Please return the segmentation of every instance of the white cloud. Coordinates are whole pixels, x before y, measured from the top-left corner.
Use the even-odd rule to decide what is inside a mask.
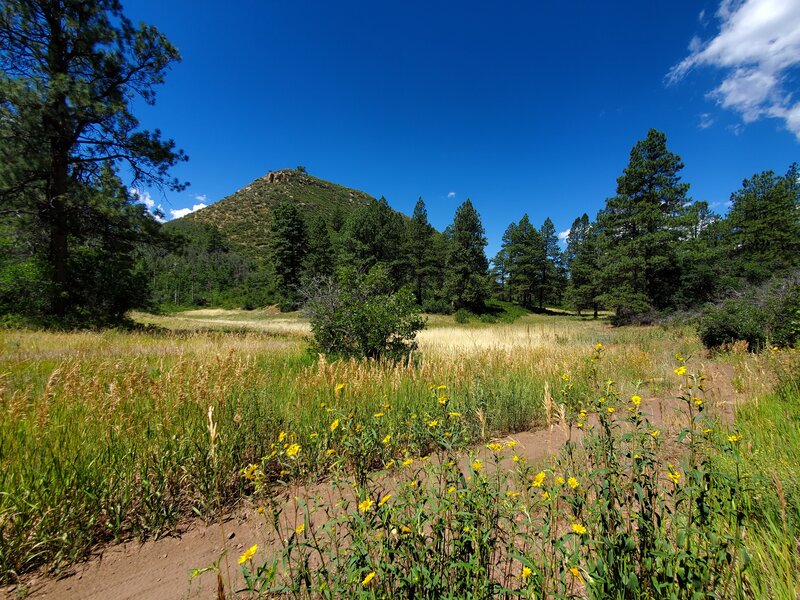
[[[448,193],[447,196],[448,199],[453,199],[456,197],[456,193],[452,191]]]
[[[170,214],[173,219],[181,218],[189,214],[197,211],[201,209],[206,207],[207,205],[203,203],[198,203],[189,208],[174,209],[170,209]]]
[[[129,188],[129,193],[135,202],[139,202],[145,205],[145,206],[152,215],[155,220],[161,223],[165,222],[165,219],[161,216],[163,212],[161,203],[157,205],[147,190],[141,190],[134,187]]]
[[[150,194],[147,190],[141,190],[134,187],[129,188],[129,193],[135,202],[139,202],[143,204],[150,210],[155,207],[155,202],[152,198]]]
[[[565,241],[566,239],[569,235],[572,229],[568,229],[564,231],[557,234],[560,241]]]
[[[700,116],[700,120],[697,126],[701,129],[707,129],[713,125],[714,121],[710,113],[702,113]]]
[[[206,194],[202,194],[200,195],[195,195],[194,197],[197,201],[201,203],[205,203],[207,199],[207,195]]]
[[[667,76],[670,83],[675,83],[687,75],[695,67],[708,66],[722,69],[725,75],[721,84],[708,93],[722,107],[739,112],[745,124],[767,117],[782,119],[789,130],[800,140],[800,103],[788,91],[791,70],[800,66],[800,2],[783,0],[722,0],[716,15],[720,22],[720,32],[706,43],[693,39],[689,47],[690,54],[671,69]]]

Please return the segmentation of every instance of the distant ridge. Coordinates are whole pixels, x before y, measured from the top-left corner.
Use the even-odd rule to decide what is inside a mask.
[[[295,203],[305,215],[316,214],[323,218],[331,229],[334,218],[346,219],[351,212],[377,200],[369,194],[318,178],[296,169],[283,169],[269,172],[230,195],[211,205],[188,215],[179,220],[212,225],[216,227],[233,249],[259,260],[264,258],[268,241],[272,210],[281,201],[287,199]]]

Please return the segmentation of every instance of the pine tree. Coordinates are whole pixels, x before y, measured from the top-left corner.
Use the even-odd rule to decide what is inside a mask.
[[[629,164],[617,181],[617,195],[607,200],[606,207],[598,214],[598,224],[602,233],[602,273],[604,286],[603,303],[616,311],[619,318],[669,306],[672,302],[677,280],[676,247],[680,239],[689,184],[681,183],[679,173],[683,166],[679,156],[667,150],[665,133],[651,129],[644,140],[638,142],[631,150]]]
[[[306,257],[309,249],[304,219],[294,203],[288,200],[283,200],[273,210],[269,244],[270,257],[274,272],[276,289],[279,296],[282,310],[293,310],[299,305],[299,288],[304,270]]]
[[[545,259],[541,267],[540,284],[538,294],[539,308],[543,309],[545,300],[560,304],[566,283],[561,254],[555,227],[552,221],[548,216],[539,231],[543,248]]]
[[[150,132],[138,130],[138,122],[130,111],[130,104],[137,97],[152,105],[155,97],[154,87],[161,83],[171,64],[180,59],[177,50],[155,28],[144,25],[134,26],[123,14],[118,0],[7,0],[0,5],[0,191],[5,215],[26,215],[12,225],[28,229],[32,259],[45,265],[47,312],[62,317],[68,312],[87,314],[78,306],[85,292],[74,287],[81,281],[94,285],[75,270],[85,263],[74,260],[76,251],[87,241],[80,236],[82,214],[101,201],[93,191],[100,188],[104,172],[113,172],[121,162],[134,173],[134,182],[180,189],[184,186],[168,176],[168,169],[186,157],[168,140],[161,139],[159,131]],[[117,221],[114,210],[125,207],[112,197],[100,212]]]
[[[577,311],[579,316],[584,309],[591,308],[596,319],[600,305],[599,300],[602,290],[600,279],[598,236],[597,227],[590,223],[588,215],[584,213],[581,217],[575,219],[567,237],[567,248],[564,254],[564,261],[569,273],[569,282],[565,292],[565,298],[566,304]]]
[[[340,262],[343,266],[365,274],[377,264],[382,265],[398,289],[406,282],[407,268],[402,250],[405,230],[403,218],[389,206],[387,201],[384,197],[351,213],[342,228],[339,242]]]
[[[526,213],[513,230],[509,252],[510,257],[509,284],[513,294],[518,303],[526,307],[532,307],[534,302],[543,286],[546,269],[546,262],[545,245],[540,233],[532,225]]]
[[[743,181],[742,189],[731,195],[731,206],[726,221],[728,227],[727,246],[735,273],[751,283],[759,283],[774,275],[784,273],[800,265],[800,184],[797,164],[792,164],[785,176],[776,176],[773,171],[763,172]]]
[[[450,246],[445,277],[445,286],[446,294],[454,310],[465,308],[475,311],[482,311],[488,292],[487,277],[488,263],[484,250],[487,243],[480,217],[469,199],[457,208],[452,226],[452,240]]]
[[[326,223],[319,215],[311,214],[306,221],[308,251],[305,260],[305,274],[309,278],[334,274],[335,256],[333,247]]]
[[[420,196],[415,206],[411,220],[407,223],[404,255],[407,257],[409,278],[418,303],[422,304],[427,299],[431,299],[436,294],[433,286],[437,269],[434,253],[434,243],[435,231],[428,221],[428,213],[423,200]]]

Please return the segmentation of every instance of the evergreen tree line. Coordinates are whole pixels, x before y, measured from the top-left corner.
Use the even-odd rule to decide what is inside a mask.
[[[480,218],[469,199],[457,209],[453,223],[442,235],[431,226],[423,198],[418,199],[411,217],[406,217],[391,209],[386,200],[382,199],[357,209],[341,222],[327,223],[314,214],[305,217],[293,202],[281,202],[273,211],[267,261],[274,299],[285,309],[298,308],[302,303],[304,290],[314,278],[352,273],[366,274],[379,269],[390,282],[394,291],[407,287],[412,292],[418,305],[429,312],[447,312],[461,308],[480,309],[488,294],[487,263],[484,251],[486,240]]]
[[[617,181],[617,191],[592,223],[586,213],[575,219],[570,229],[561,263],[567,275],[564,304],[578,311],[604,309],[613,310],[619,323],[665,311],[686,309],[719,299],[771,279],[790,276],[800,268],[800,175],[796,164],[791,165],[784,176],[770,171],[759,173],[743,181],[742,188],[731,195],[727,215],[722,217],[710,210],[706,202],[689,200],[689,184],[681,182],[679,173],[683,167],[680,157],[668,150],[665,134],[651,129],[645,139],[637,143],[631,151],[629,164]]]

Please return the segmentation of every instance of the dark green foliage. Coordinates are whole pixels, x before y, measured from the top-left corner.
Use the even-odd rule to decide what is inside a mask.
[[[599,298],[602,293],[599,265],[600,261],[598,239],[598,230],[596,226],[590,223],[588,215],[584,213],[581,217],[577,218],[573,223],[567,238],[567,248],[564,254],[564,263],[570,275],[569,281],[565,294],[566,304],[577,311],[579,316],[583,310],[592,309],[596,319],[600,305]]]
[[[409,281],[419,304],[423,306],[436,301],[439,296],[437,292],[441,291],[442,263],[437,257],[436,231],[428,221],[428,215],[423,199],[419,198],[415,206],[411,220],[407,223],[404,249],[408,269]]]
[[[306,219],[307,228],[308,248],[305,260],[305,272],[307,277],[313,277],[333,274],[335,265],[335,256],[333,247],[326,223],[321,217],[315,214],[310,214]]]
[[[18,302],[11,310],[42,316],[48,315],[81,319],[91,316],[101,321],[118,318],[126,309],[144,301],[141,274],[135,271],[131,250],[134,239],[145,237],[150,227],[147,215],[128,200],[114,176],[117,163],[124,162],[133,172],[136,181],[179,189],[183,185],[167,176],[169,168],[186,157],[168,140],[162,140],[159,132],[141,131],[128,105],[136,96],[151,104],[155,100],[154,87],[162,81],[169,66],[179,58],[176,50],[155,28],[144,25],[134,26],[123,14],[117,0],[80,1],[10,0],[0,6],[0,192],[4,222],[26,249],[11,263],[26,273],[24,286],[46,294],[45,301],[28,305]]]
[[[282,310],[293,310],[299,306],[299,287],[305,268],[305,263],[309,248],[305,223],[302,216],[294,203],[287,201],[283,201],[276,206],[273,212],[269,250],[275,281],[275,285]]]
[[[461,324],[465,324],[469,322],[471,314],[468,310],[461,308],[454,313],[454,319],[456,323]]]
[[[742,189],[731,195],[731,207],[726,220],[728,227],[726,248],[729,253],[735,274],[742,277],[749,283],[757,283],[800,266],[800,185],[797,165],[793,164],[784,177],[777,176],[771,171],[766,171],[744,180]]]
[[[766,311],[753,303],[748,299],[730,300],[719,307],[709,310],[699,323],[698,332],[701,340],[707,348],[716,348],[739,341],[746,341],[750,350],[755,351],[761,350],[767,342],[765,326],[767,319]]]
[[[488,294],[488,263],[484,251],[487,242],[479,215],[469,199],[457,208],[453,224],[445,278],[445,292],[451,303],[453,309],[467,308],[477,312],[481,311]]]
[[[535,298],[543,298],[547,269],[546,247],[540,233],[531,225],[527,213],[516,226],[512,223],[507,230],[509,244],[506,249],[508,260],[508,286],[514,299],[523,306],[532,307]]]
[[[383,267],[377,266],[366,275],[350,270],[344,271],[338,279],[331,277],[318,277],[309,284],[306,290],[305,310],[310,320],[316,348],[322,354],[342,357],[401,360],[407,358],[416,347],[415,334],[426,324],[420,317],[411,291],[405,288],[393,293],[393,284]]]
[[[757,288],[749,288],[745,294],[714,307],[707,309],[699,324],[698,332],[704,345],[709,348],[716,348],[739,341],[747,341],[750,351],[760,351],[767,344],[783,346],[794,346],[800,342],[800,281],[797,276],[786,279],[775,279]]]
[[[160,244],[139,247],[139,261],[148,276],[152,304],[163,309],[173,309],[178,307],[211,306],[254,308],[272,304],[274,296],[271,277],[265,272],[259,270],[252,259],[231,251],[216,227],[182,219],[167,223],[162,227]]]
[[[631,151],[629,163],[617,181],[617,195],[607,200],[606,206],[597,216],[601,233],[601,267],[604,290],[602,301],[604,305],[615,310],[619,319],[669,306],[678,276],[676,250],[681,234],[689,184],[681,183],[679,173],[683,166],[678,156],[667,149],[665,133],[651,129],[644,140],[637,143]]]
[[[344,225],[340,237],[340,245],[339,262],[341,266],[366,273],[375,265],[382,265],[397,289],[405,272],[405,258],[402,253],[405,225],[402,216],[390,208],[385,198],[381,198],[379,201],[370,203],[351,213]]]
[[[566,275],[562,260],[562,254],[558,242],[558,237],[552,221],[548,216],[539,231],[542,241],[545,260],[542,262],[538,297],[539,309],[543,308],[546,301],[555,304],[560,304],[566,284]]]

